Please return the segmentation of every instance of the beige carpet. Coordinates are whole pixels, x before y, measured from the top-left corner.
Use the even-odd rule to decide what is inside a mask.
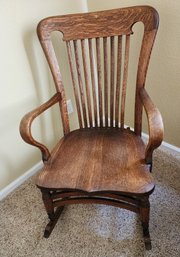
[[[43,230],[48,220],[42,203],[40,193],[30,179],[25,183],[12,194],[0,203],[0,257],[18,256],[49,257],[70,257],[74,256],[81,257],[141,257],[145,256],[164,257],[180,257],[180,159],[163,150],[158,150],[154,156],[154,165],[153,174],[157,181],[157,185],[154,193],[151,197],[151,215],[150,230],[153,249],[150,251],[145,251],[142,236],[141,226],[138,215],[124,210],[113,207],[100,205],[77,205],[67,207],[63,212],[52,234],[49,239],[43,238]]]

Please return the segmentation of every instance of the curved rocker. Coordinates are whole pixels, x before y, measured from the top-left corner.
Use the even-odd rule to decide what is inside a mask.
[[[45,229],[44,235],[45,239],[49,237],[57,221],[65,206],[71,204],[85,204],[92,203],[109,205],[125,209],[140,214],[141,219],[143,228],[143,233],[145,246],[147,250],[151,250],[151,241],[149,231],[149,213],[150,209],[149,200],[149,196],[133,196],[111,192],[112,193],[102,192],[95,192],[91,193],[79,191],[61,191],[57,190],[53,191],[49,191],[48,189],[40,188],[42,193],[44,204],[50,220]]]

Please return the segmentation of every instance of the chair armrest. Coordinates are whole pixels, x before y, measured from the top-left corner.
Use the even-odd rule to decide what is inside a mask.
[[[147,145],[146,150],[145,158],[147,163],[150,164],[152,163],[152,156],[153,150],[157,148],[161,143],[163,139],[164,131],[163,123],[161,115],[159,111],[154,104],[148,94],[144,88],[142,88],[139,93],[141,101],[144,107],[147,117],[148,121],[149,133],[149,140]]]
[[[49,159],[50,155],[50,153],[47,147],[34,139],[31,133],[31,125],[34,119],[46,110],[56,103],[61,99],[61,97],[60,93],[56,93],[55,95],[46,102],[32,111],[26,114],[22,119],[20,123],[20,134],[24,141],[39,148],[42,154],[42,157],[43,161],[47,161]]]

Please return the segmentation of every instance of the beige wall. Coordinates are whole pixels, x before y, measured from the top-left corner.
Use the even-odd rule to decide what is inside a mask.
[[[26,1],[22,0],[2,0],[0,6],[0,57],[0,82],[1,90],[0,113],[1,120],[0,127],[0,190],[25,172],[41,159],[40,152],[34,148],[24,143],[19,134],[19,124],[20,120],[25,113],[46,100],[53,94],[52,90],[49,86],[49,76],[46,63],[36,35],[36,25],[41,19],[48,16],[69,13],[86,11],[86,1],[82,0],[75,1],[73,0],[45,0],[47,1],[37,0]],[[44,117],[35,125],[34,132],[37,137],[50,145],[53,144],[54,133],[57,128],[50,125],[53,116],[46,113],[46,123]],[[40,132],[43,132],[40,138]]]
[[[0,113],[1,120],[0,127],[0,135],[1,139],[0,150],[0,190],[25,172],[41,159],[39,151],[23,142],[19,134],[19,124],[20,120],[24,114],[49,98],[53,93],[52,80],[43,54],[35,32],[38,21],[45,17],[53,15],[87,11],[86,0],[56,0],[52,1],[48,0],[44,1],[38,0],[27,1],[21,0],[2,0],[0,11],[0,27],[1,31],[0,38],[0,80],[1,90]],[[165,140],[170,143],[180,147],[180,138],[178,133],[180,129],[179,109],[180,101],[180,29],[180,17],[179,13],[180,7],[180,1],[150,1],[120,0],[88,0],[88,6],[90,11],[106,9],[139,4],[147,4],[152,5],[159,11],[161,20],[160,27],[153,54],[148,75],[147,84],[148,91],[161,111],[164,119],[165,127]],[[54,138],[62,134],[61,126],[56,120],[58,110],[57,108],[52,112],[45,115],[33,126],[33,130],[36,137],[46,143],[51,147],[54,143]],[[64,79],[66,86],[70,81],[67,75],[66,66],[61,64],[66,63],[63,46],[60,46],[61,67],[65,74]],[[128,120],[131,125],[133,115],[129,110],[128,113]],[[71,126],[74,127],[76,123],[72,114],[72,122]],[[67,98],[72,98],[71,92],[67,90]],[[135,28],[137,35],[141,32],[141,28]],[[58,45],[55,34],[55,45]],[[132,74],[129,81],[133,78]]]
[[[148,72],[146,87],[153,100],[161,111],[163,117],[165,129],[165,141],[176,146],[180,147],[180,0],[174,0],[171,1],[167,0],[119,0],[88,0],[88,5],[89,11],[94,11],[117,8],[136,5],[150,5],[154,7],[158,10],[160,17],[160,24]],[[132,125],[132,113],[129,109],[127,114],[129,123]],[[134,49],[137,53],[138,49],[135,44]],[[133,75],[130,75],[130,85],[132,79]],[[131,67],[131,71],[133,71],[133,67]]]

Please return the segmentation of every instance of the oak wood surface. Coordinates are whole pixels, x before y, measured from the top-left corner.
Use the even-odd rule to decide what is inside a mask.
[[[93,51],[92,43],[92,39],[88,39],[89,52],[90,64],[91,80],[92,86],[93,102],[94,119],[94,124],[96,128],[98,125],[98,121],[97,104],[96,91],[95,74],[95,65]]]
[[[64,189],[75,189],[89,192],[100,191],[114,191],[136,193],[146,193],[151,191],[154,186],[152,178],[149,172],[149,166],[144,162],[145,147],[140,137],[138,137],[132,132],[128,130],[112,129],[85,129],[73,131],[66,136],[61,143],[58,150],[55,155],[51,157],[38,177],[37,185],[42,187]]]
[[[140,97],[145,110],[147,115],[149,130],[149,139],[148,144],[146,148],[146,152],[145,157],[147,163],[152,161],[152,158],[153,150],[159,146],[160,146],[161,143],[163,139],[164,132],[164,128],[162,119],[161,115],[159,111],[152,101],[148,94],[144,88],[143,87],[140,91]]]
[[[35,140],[32,135],[31,130],[31,126],[34,119],[49,108],[55,104],[60,101],[61,97],[60,93],[56,93],[54,96],[45,103],[41,105],[41,106],[26,114],[21,121],[20,126],[20,133],[25,142],[26,142],[34,146],[39,148],[42,154],[42,157],[43,161],[47,161],[49,159],[50,155],[50,153],[47,147],[41,143]]]
[[[124,128],[125,113],[125,109],[126,93],[127,84],[128,74],[128,70],[129,56],[130,40],[130,36],[128,35],[126,36],[125,47],[125,58],[124,65],[123,80],[122,87],[121,104],[121,128]]]
[[[79,123],[79,127],[81,128],[83,127],[81,114],[80,107],[80,103],[79,99],[78,88],[75,78],[75,72],[73,64],[72,55],[72,51],[70,42],[66,42],[67,48],[68,57],[69,61],[70,69],[72,79],[72,83],[73,85],[75,98],[77,110],[78,119]]]
[[[117,65],[118,69],[117,70],[116,87],[116,94],[115,103],[116,101],[115,110],[115,127],[118,127],[119,122],[120,122],[119,118],[119,114],[120,98],[120,90],[121,74],[122,58],[122,36],[118,36],[118,41],[117,58]]]
[[[163,138],[163,123],[160,113],[144,88],[151,53],[158,27],[159,20],[157,11],[153,8],[148,6],[135,6],[131,7],[90,13],[74,14],[49,17],[40,22],[37,29],[38,36],[48,62],[54,81],[57,93],[48,101],[26,115],[22,120],[20,126],[20,132],[22,137],[26,142],[39,148],[44,162],[44,168],[39,174],[36,181],[37,185],[41,190],[44,204],[50,220],[45,231],[45,236],[48,237],[52,231],[62,210],[64,205],[82,203],[93,203],[108,204],[127,209],[139,213],[141,218],[146,249],[151,249],[149,230],[149,213],[150,209],[149,196],[154,191],[154,183],[150,172],[152,167],[152,156],[154,149],[160,145]],[[143,22],[144,30],[138,65],[136,82],[134,122],[134,131],[125,128],[125,114],[130,46],[130,39],[133,35],[133,25],[137,22]],[[60,108],[64,134],[51,153],[44,144],[37,141],[32,137],[31,126],[34,119],[57,102]],[[57,58],[51,40],[51,35],[53,31],[63,32],[63,39],[66,43],[70,71],[75,98],[79,129],[70,132],[69,117],[67,111],[66,94]],[[143,107],[145,110],[149,127],[149,142],[145,146],[141,138]],[[122,44],[125,39],[125,46]]]
[[[145,26],[145,31],[150,31],[158,28],[158,15],[157,11],[153,8],[149,6],[134,6],[134,7],[115,9],[103,11],[87,13],[79,14],[61,15],[63,16],[50,17],[43,20],[41,22],[38,29],[39,29],[40,36],[44,34],[42,38],[46,40],[49,36],[51,32],[56,30],[63,32],[63,40],[73,40],[89,38],[103,37],[107,37],[117,35],[124,35],[132,33],[132,28],[133,24],[139,21],[143,22]]]
[[[144,87],[149,60],[158,26],[158,14],[154,8],[147,6],[137,6],[133,7],[125,8],[89,13],[77,14],[50,17],[43,20],[39,23],[37,31],[42,46],[51,69],[55,83],[57,91],[61,92],[62,96],[60,103],[64,130],[66,134],[69,132],[69,123],[67,115],[66,96],[65,98],[64,89],[58,64],[51,42],[51,31],[61,31],[68,47],[68,54],[70,62],[70,66],[78,114],[79,124],[80,127],[91,127],[93,126],[108,127],[109,121],[112,128],[114,125],[124,127],[125,105],[129,56],[129,43],[133,25],[137,22],[142,22],[144,25],[144,33],[139,60],[137,75],[137,79],[134,120],[134,128],[137,135],[141,135],[142,119],[142,102],[139,95],[140,89]],[[121,47],[121,37],[126,37],[125,58],[124,68],[122,76],[123,78],[122,87],[120,79],[121,59],[122,52]],[[118,54],[117,59],[114,55],[115,51],[115,43],[114,45],[115,36],[119,37],[118,50]],[[90,75],[87,71],[87,65],[88,61],[86,57],[86,51],[89,51],[90,63]],[[92,107],[89,97],[91,90],[93,93],[93,102]],[[80,56],[81,51],[83,55],[83,67],[81,67]],[[110,51],[111,64],[108,66],[108,51]],[[85,48],[85,39],[88,39],[89,49]],[[104,43],[104,53],[101,49],[101,42],[102,38]],[[76,64],[73,69],[72,56],[74,55]],[[75,80],[74,70],[77,70],[78,81]],[[108,84],[108,75],[109,71],[111,75],[109,86]],[[106,46],[110,37],[110,49]],[[70,50],[70,44],[74,44],[74,49]],[[122,97],[119,96],[121,86],[122,88]],[[78,47],[78,41],[81,41],[81,47]],[[95,40],[96,47],[91,46]],[[100,59],[104,54],[104,62]],[[84,75],[80,72],[84,68]],[[117,74],[115,81],[114,77],[114,73]],[[85,80],[85,85],[83,85],[83,77]],[[119,106],[122,107],[119,114]],[[96,114],[96,107],[97,108],[98,118]],[[92,120],[92,113],[94,113],[94,117]],[[95,81],[97,76],[97,86]],[[78,99],[77,95],[81,96]],[[119,101],[121,98],[121,104]]]
[[[107,41],[107,37],[105,37],[103,38],[103,42],[104,58],[104,112],[105,114],[104,113],[105,119],[105,126],[108,126],[108,56]]]
[[[98,99],[99,109],[99,113],[100,127],[103,127],[103,107],[102,100],[103,102],[102,97],[102,67],[101,60],[100,43],[100,38],[96,38],[96,45],[97,61],[97,71],[98,87]]]

